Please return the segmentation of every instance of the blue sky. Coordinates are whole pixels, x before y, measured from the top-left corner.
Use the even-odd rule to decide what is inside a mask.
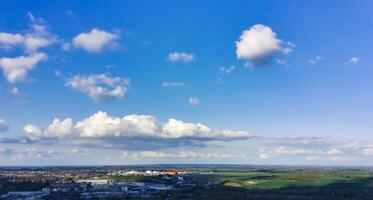
[[[182,2],[164,1],[95,1],[54,2],[36,1],[29,3],[18,1],[0,1],[0,68],[2,72],[0,82],[0,165],[30,165],[172,163],[297,164],[369,165],[373,160],[373,144],[371,140],[373,105],[371,55],[372,50],[373,17],[370,11],[371,1],[308,1],[188,1]],[[98,154],[101,159],[91,157]]]

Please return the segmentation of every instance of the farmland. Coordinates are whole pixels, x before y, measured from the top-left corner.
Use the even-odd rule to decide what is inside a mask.
[[[357,169],[337,168],[330,167],[326,168],[300,167],[302,168],[290,167],[250,168],[246,169],[241,167],[227,167],[223,168],[199,169],[205,173],[197,177],[198,185],[205,186],[198,189],[186,189],[182,192],[174,195],[178,199],[279,199],[373,199],[373,173],[372,169],[365,169],[361,168]]]

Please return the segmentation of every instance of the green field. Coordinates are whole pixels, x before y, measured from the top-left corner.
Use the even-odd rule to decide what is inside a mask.
[[[325,187],[334,184],[347,184],[352,186],[365,187],[373,187],[373,180],[369,180],[373,175],[373,171],[361,171],[327,170],[297,170],[293,171],[266,171],[268,172],[254,171],[249,172],[225,171],[221,172],[217,171],[200,178],[201,183],[208,181],[212,182],[214,185],[218,185],[230,187],[238,187],[250,189],[269,189],[289,187],[304,187],[308,186],[313,187]]]
[[[280,199],[302,199],[306,200],[323,199],[327,200],[334,199],[340,200],[361,199],[373,199],[373,169],[368,169],[312,168],[288,168],[284,167],[267,169],[255,168],[247,169],[234,167],[228,168],[216,168],[200,169],[201,175],[197,176],[196,181],[200,187],[198,188],[186,188],[170,194],[163,194],[157,199],[161,199],[172,196],[175,199],[182,199],[186,200],[195,199],[222,199],[226,200],[241,199]]]

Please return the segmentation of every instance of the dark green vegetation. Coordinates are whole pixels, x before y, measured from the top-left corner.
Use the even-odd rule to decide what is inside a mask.
[[[39,190],[48,185],[48,183],[34,182],[30,181],[32,180],[28,180],[17,182],[10,182],[3,178],[0,178],[0,194],[2,194],[11,191],[32,191]]]

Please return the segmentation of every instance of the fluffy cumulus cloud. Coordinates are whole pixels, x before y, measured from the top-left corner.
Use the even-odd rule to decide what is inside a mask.
[[[99,139],[107,143],[117,143],[129,141],[134,141],[134,139],[143,139],[144,141],[153,142],[158,141],[162,144],[162,140],[171,142],[180,139],[205,141],[218,140],[230,140],[252,138],[251,134],[245,131],[235,131],[228,129],[214,129],[199,123],[186,123],[182,121],[174,119],[170,119],[164,124],[158,122],[154,116],[148,115],[129,115],[122,117],[117,117],[109,116],[106,112],[99,111],[91,116],[75,123],[69,118],[62,120],[58,119],[54,119],[50,125],[44,128],[31,124],[24,126],[23,129],[26,134],[31,140],[38,141],[55,139],[56,140],[60,139],[85,142],[96,140],[96,144]]]
[[[28,53],[33,53],[37,51],[41,48],[49,46],[54,43],[58,42],[58,38],[54,35],[50,33],[48,29],[49,29],[47,25],[42,18],[38,18],[34,17],[31,13],[28,13],[31,22],[29,26],[30,28],[22,33],[12,33],[0,32],[0,49],[12,49],[16,47],[20,47],[24,49]]]
[[[6,57],[0,58],[0,67],[3,71],[5,78],[11,83],[15,83],[17,82],[26,80],[29,71],[33,69],[39,62],[44,61],[48,58],[46,54],[42,53],[37,53],[32,55],[26,56],[21,56],[13,58],[10,58]]]
[[[99,137],[122,137],[145,136],[156,136],[158,133],[158,128],[156,123],[156,119],[152,116],[146,115],[129,115],[122,118],[114,117],[109,116],[107,113],[100,111],[88,118],[82,121],[77,122],[75,128],[80,137],[96,138]]]
[[[125,78],[117,77],[110,76],[105,74],[92,74],[90,75],[75,75],[71,77],[66,78],[66,83],[65,85],[71,88],[75,89],[88,95],[92,99],[96,102],[109,102],[115,100],[122,99],[127,92],[130,85],[130,80]]]
[[[162,87],[167,88],[179,88],[184,86],[184,83],[182,82],[164,82],[162,85]]]
[[[183,52],[171,52],[170,54],[169,52],[168,59],[169,61],[174,62],[180,61],[181,62],[190,62],[194,60],[195,58],[194,54],[187,53]]]
[[[43,130],[39,127],[32,124],[28,124],[23,127],[23,130],[27,135],[29,137],[32,139],[36,139],[40,138],[43,134]]]
[[[31,22],[28,29],[19,33],[14,33],[0,32],[0,49],[10,50],[15,48],[19,48],[23,50],[26,55],[15,57],[4,57],[0,58],[0,68],[2,70],[7,81],[13,84],[20,81],[24,81],[27,77],[29,71],[35,68],[38,63],[47,59],[47,55],[44,53],[37,52],[42,48],[46,47],[58,42],[58,37],[49,32],[49,28],[42,18],[38,18],[34,17],[31,13],[28,13]],[[13,89],[12,93],[17,93],[17,91]]]
[[[62,121],[56,118],[52,122],[46,129],[44,132],[45,136],[50,137],[63,137],[71,133],[71,132],[73,128],[73,123],[71,118],[69,118],[62,120]]]
[[[77,48],[81,48],[87,51],[88,52],[99,52],[106,48],[112,48],[118,45],[117,41],[120,37],[116,34],[95,28],[90,31],[91,32],[83,33],[82,33],[73,38],[72,45]],[[69,50],[71,48],[69,44],[65,43],[62,48],[65,50]]]
[[[276,33],[269,27],[261,24],[257,24],[244,31],[240,37],[239,41],[236,42],[236,54],[238,59],[242,59],[247,61],[249,66],[261,65],[273,62],[273,57],[278,54],[289,54],[294,49],[295,45],[289,42],[283,42],[282,40],[278,39]]]
[[[245,137],[251,135],[244,131],[234,131],[227,129],[220,130],[216,130],[209,128],[209,127],[199,123],[196,124],[192,123],[186,123],[182,121],[174,119],[169,119],[168,122],[163,125],[162,129],[162,133],[163,137],[171,138],[190,137],[214,138],[236,138]]]
[[[0,133],[8,130],[8,126],[5,120],[1,118],[0,119]]]

